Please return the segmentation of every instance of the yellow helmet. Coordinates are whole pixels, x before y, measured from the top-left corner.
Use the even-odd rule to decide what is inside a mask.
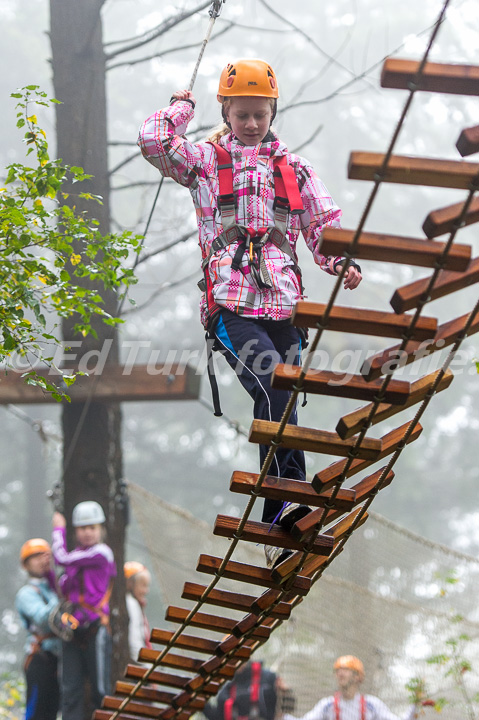
[[[228,64],[223,70],[220,77],[218,92],[218,99],[221,103],[225,97],[242,96],[249,96],[268,97],[276,99],[279,97],[278,85],[274,71],[268,63],[260,59],[240,59],[236,61]]]
[[[145,571],[146,567],[142,563],[135,561],[127,561],[124,565],[124,575],[127,580],[139,573]]]
[[[361,681],[364,680],[364,667],[362,662],[357,657],[350,655],[347,655],[338,657],[334,664],[334,670],[341,668],[351,669],[357,672]]]
[[[28,559],[34,555],[46,552],[50,554],[51,550],[50,546],[47,541],[40,538],[34,538],[25,542],[22,546],[20,550],[20,561],[23,563]]]

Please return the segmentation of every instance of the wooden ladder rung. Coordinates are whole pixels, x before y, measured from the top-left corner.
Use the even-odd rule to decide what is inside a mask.
[[[249,658],[253,652],[260,643],[256,641],[247,640],[243,646],[239,646],[243,639],[230,635],[218,645],[215,651],[215,655],[221,658],[225,656],[225,655],[234,651],[234,658],[244,658],[246,657],[242,650],[246,653],[248,653],[247,657]]]
[[[203,661],[198,659],[187,656],[179,655],[171,653],[167,653],[161,660],[161,665],[163,666],[177,668],[189,672],[197,672]],[[142,662],[156,663],[161,655],[161,652],[148,648],[142,648],[139,653],[138,659]]]
[[[172,707],[178,710],[187,706],[187,709],[190,709],[194,711],[202,710],[205,705],[209,700],[206,698],[201,698],[201,696],[192,697],[192,692],[188,691],[185,691],[174,698],[171,703]]]
[[[317,492],[321,492],[334,486],[342,476],[347,460],[342,460],[334,463],[329,466],[315,475],[312,481],[312,485]],[[383,459],[396,451],[410,425],[409,422],[391,431],[382,437],[382,448],[381,453],[377,460]],[[345,477],[349,477],[360,472],[370,466],[373,462],[369,461],[354,459],[347,472]],[[419,437],[422,431],[422,426],[418,423],[407,440],[407,444],[411,443]]]
[[[205,661],[200,669],[200,674],[206,678],[213,673],[216,674],[221,674],[225,667],[233,668],[233,676],[237,670],[243,663],[238,663],[234,665],[223,665],[223,659],[216,657],[206,661]]]
[[[130,713],[123,713],[118,714],[114,711],[110,711],[105,709],[102,710],[100,709],[94,711],[93,720],[110,720],[114,716],[119,720],[142,720],[142,716],[134,715]]]
[[[316,509],[296,523],[292,530],[293,537],[302,542],[308,537],[315,524],[321,520],[323,511],[320,509]],[[385,468],[382,468],[356,484],[353,489],[357,492],[357,497],[356,506],[364,501],[372,492],[376,486]],[[344,514],[336,510],[330,510],[323,521],[323,525],[329,524],[338,519]],[[332,528],[328,528],[322,531],[326,534],[331,534],[338,540],[339,527],[343,527],[339,524]],[[394,477],[394,473],[390,471],[382,483],[382,487],[389,485]],[[332,532],[333,528],[336,531]],[[352,514],[347,516],[349,518]]]
[[[324,513],[321,509],[316,509],[301,519],[292,527],[291,534],[300,542],[306,542],[310,536],[316,525],[321,519]],[[333,536],[336,542],[341,540],[347,532],[355,520],[361,509],[356,509],[340,520],[332,527],[323,528],[322,532]]]
[[[189,711],[187,710],[183,712],[178,714],[175,708],[169,708],[162,711],[159,717],[159,720],[175,720],[187,720],[196,712],[193,710]]]
[[[302,557],[302,553],[296,552],[281,563],[272,570],[272,574],[278,583],[283,583],[296,569]],[[349,531],[351,526],[362,509],[359,509],[342,520],[334,527],[329,529],[328,532],[334,533],[335,552],[338,544]],[[311,577],[324,565],[328,562],[328,558],[321,558],[317,556],[308,555],[301,570],[304,575]],[[363,517],[357,526],[362,525],[366,520],[369,514],[365,513]],[[310,534],[311,530],[310,528],[307,534]],[[310,518],[309,514],[306,518]],[[320,511],[313,511],[316,513]]]
[[[447,233],[451,233],[460,217],[464,206],[464,202],[458,202],[430,212],[427,216],[423,224],[422,228],[427,237],[431,239]],[[479,222],[479,197],[474,197],[471,202],[462,222],[464,226]],[[444,268],[448,270],[454,268]]]
[[[154,702],[169,705],[179,696],[174,693],[157,690],[156,688],[144,686],[135,690],[135,698],[144,699]],[[116,695],[127,696],[137,687],[135,684],[122,681],[116,681],[115,692]],[[207,701],[207,698],[198,695],[196,698],[191,700],[191,707],[198,710],[202,709]]]
[[[254,596],[222,590],[212,589],[204,600],[205,604],[236,610],[249,613],[253,612],[252,607],[253,603],[258,599]],[[207,586],[189,582],[185,582],[182,594],[182,598],[197,602],[202,598],[207,588]],[[289,617],[292,609],[285,603],[280,603],[272,612],[273,617],[281,619],[285,619]]]
[[[255,600],[252,607],[254,612],[258,614],[267,611],[269,617],[274,617],[272,613],[272,608],[282,593],[280,591],[271,589],[267,591],[261,596]],[[289,593],[285,600],[288,601],[291,596],[294,597],[294,593]],[[288,602],[283,602],[289,607],[292,611],[292,606]],[[303,601],[299,598],[299,602]],[[279,604],[283,604],[281,601]]]
[[[468,189],[479,173],[479,164],[464,161],[444,160],[440,159],[392,155],[382,178],[383,182],[463,189]],[[362,152],[351,152],[347,176],[351,179],[374,181],[380,172],[385,155],[380,153]]]
[[[189,622],[189,624],[195,627],[207,629],[224,634],[226,633],[230,634],[234,632],[238,623],[233,619],[204,613],[196,612]],[[165,618],[168,622],[183,623],[192,611],[186,609],[173,606],[169,606],[166,613]],[[254,629],[252,636],[261,639],[268,639],[271,633],[270,628],[262,625]]]
[[[415,381],[411,385],[411,393],[407,403],[403,406],[399,406],[383,403],[378,406],[374,415],[371,421],[371,425],[375,425],[384,420],[422,401],[426,396],[435,381],[439,371],[436,371]],[[349,413],[341,417],[336,427],[336,431],[340,437],[345,439],[350,438],[361,430],[364,422],[369,416],[373,406],[372,404],[368,404]],[[446,389],[451,383],[454,377],[452,371],[448,370],[443,376],[435,392],[440,392]]]
[[[369,376],[353,375],[349,373],[340,373],[310,369],[306,372],[301,389],[308,393],[370,401],[374,400],[381,388],[382,382],[371,382]],[[292,390],[297,384],[301,371],[301,367],[278,364],[274,369],[272,381],[272,387],[279,389]],[[323,431],[311,431],[316,433],[318,448],[322,446],[324,450],[313,450],[317,452],[324,452],[335,455],[347,455],[351,448],[346,444],[341,444],[335,433],[327,433]],[[407,401],[410,390],[410,382],[391,380],[384,394],[383,401],[394,404],[404,405]],[[297,431],[290,430],[293,426],[287,426],[293,442],[301,442]],[[314,440],[313,435],[307,435],[312,444]],[[300,428],[300,433],[306,431],[306,428]],[[285,444],[288,438],[283,438]]]
[[[148,683],[152,683],[169,687],[173,687],[177,689],[184,689],[188,687],[191,681],[189,677],[174,675],[156,670],[148,676]],[[130,679],[139,680],[143,678],[148,669],[139,665],[129,664],[128,665],[124,676]],[[211,696],[216,695],[220,687],[220,683],[216,682],[212,682],[206,683],[202,680],[201,694]]]
[[[93,714],[93,720],[109,720],[114,716],[120,720],[141,720],[141,717],[137,715],[133,715],[130,713],[120,713],[119,715],[113,710],[96,710]]]
[[[241,540],[248,542],[258,543],[296,550],[301,550],[302,546],[293,539],[289,533],[283,530],[280,526],[256,521],[247,521],[241,535]],[[241,519],[222,515],[218,515],[214,527],[214,534],[224,537],[233,538],[236,534]],[[310,551],[312,554],[329,555],[332,550],[333,542],[331,537],[320,535],[316,540]]]
[[[325,255],[343,255],[347,252],[352,253],[355,258],[425,267],[433,267],[444,251],[447,243],[441,242],[431,242],[421,239],[367,232],[362,232],[354,250],[350,247],[356,231],[344,229],[327,227],[322,230],[320,251]],[[445,258],[444,268],[461,272],[466,269],[470,260],[472,250],[471,246],[463,244],[453,244]]]
[[[479,125],[467,128],[462,131],[456,143],[456,148],[462,156],[467,156],[479,152]]]
[[[401,338],[408,328],[411,322],[411,316],[357,308],[343,307],[332,307],[326,326],[323,321],[326,308],[326,304],[299,301],[295,307],[292,320],[294,325],[300,327],[316,328],[319,323],[328,330],[338,331],[348,333],[376,336]],[[437,319],[430,317],[420,317],[415,327],[413,337],[418,340],[427,340],[434,336],[437,329]]]
[[[361,371],[366,380],[376,380],[386,373],[394,371],[399,366],[407,365],[451,345],[456,341],[458,334],[462,332],[469,318],[469,313],[439,326],[434,340],[428,343],[418,343],[413,341],[407,344],[406,349],[399,353],[400,345],[391,347],[372,356],[364,362]],[[468,336],[479,332],[479,310],[468,330]]]
[[[220,679],[220,682],[210,682],[206,681],[205,677],[198,675],[189,680],[186,684],[185,689],[190,692],[195,691],[201,691],[201,695],[207,695],[209,696],[216,695],[224,682],[226,682],[225,679]],[[215,686],[216,690],[212,692],[208,689],[213,686]]]
[[[137,702],[133,701],[129,701],[125,706],[124,711],[128,713],[132,713],[137,716],[141,717],[158,718],[161,712],[162,708],[159,708],[146,703]],[[106,709],[118,710],[124,702],[124,699],[109,696],[105,696],[102,701],[102,707]]]
[[[175,640],[174,647],[207,654],[214,655],[220,643],[210,639],[187,635],[181,635]],[[173,632],[154,628],[151,633],[151,642],[166,645],[170,642],[174,634]],[[237,657],[242,657],[247,659],[251,654],[251,648],[243,647],[238,649]]]
[[[448,271],[440,271],[432,289],[428,292],[428,303],[439,298],[470,286],[479,282],[479,257],[472,260],[467,271],[460,273]],[[401,313],[416,307],[421,299],[425,294],[429,284],[429,278],[425,278],[405,285],[397,289],[391,298],[390,303],[395,312]]]
[[[475,96],[479,95],[479,66],[462,64],[451,64],[427,62],[423,68],[420,77],[416,77],[420,66],[419,61],[394,58],[387,58],[384,63],[381,74],[381,87],[386,88],[410,90],[413,82],[415,90],[422,91]]]
[[[281,437],[280,447],[293,448],[311,452],[340,456],[347,456],[355,441],[342,441],[336,433],[323,431],[287,424]],[[277,436],[280,423],[262,420],[253,420],[250,430],[249,437],[249,442],[267,445]],[[378,455],[381,449],[380,442],[366,437],[358,451],[358,457],[374,460]]]
[[[229,560],[222,572],[222,574],[225,578],[273,589],[276,585],[269,570],[263,567],[254,566]],[[201,554],[196,569],[201,573],[216,575],[223,561],[222,558]],[[304,577],[298,576],[291,588],[298,595],[305,595],[309,592],[311,585],[310,580]]]
[[[353,508],[356,499],[354,491],[349,489],[340,489],[335,498],[331,500],[331,491],[318,495],[308,482],[287,479],[274,476],[266,476],[260,488],[255,491],[260,497],[288,502],[310,505],[323,508],[325,504],[331,504],[336,509],[346,512]],[[259,476],[258,474],[235,471],[231,477],[230,491],[249,495],[254,488]]]

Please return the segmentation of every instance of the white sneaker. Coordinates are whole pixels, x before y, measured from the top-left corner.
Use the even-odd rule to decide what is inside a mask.
[[[266,560],[266,564],[268,569],[272,570],[279,564],[285,560],[293,554],[293,551],[285,548],[278,547],[265,545],[264,549]]]

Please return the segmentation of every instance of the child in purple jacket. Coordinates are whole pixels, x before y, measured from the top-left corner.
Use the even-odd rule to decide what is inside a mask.
[[[102,699],[110,690],[111,640],[109,626],[109,599],[116,568],[111,548],[103,542],[105,516],[102,507],[95,501],[84,501],[74,507],[72,517],[77,545],[70,553],[66,548],[66,521],[62,514],[55,512],[53,518],[53,533],[52,550],[56,564],[62,566],[66,572],[60,577],[60,588],[63,596],[73,604],[73,614],[79,623],[72,641],[63,643],[63,671],[62,675],[63,701],[62,720],[84,720],[84,683],[87,676],[91,686],[91,701],[95,708],[99,707]]]

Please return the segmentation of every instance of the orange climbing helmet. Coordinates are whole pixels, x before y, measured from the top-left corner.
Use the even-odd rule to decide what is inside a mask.
[[[124,574],[126,581],[139,573],[148,570],[142,563],[135,561],[127,561],[124,565]]]
[[[346,655],[338,657],[334,664],[334,670],[342,668],[349,669],[353,670],[357,672],[361,681],[364,680],[364,667],[362,662],[357,657],[350,655]]]
[[[278,85],[274,71],[268,63],[260,59],[240,59],[236,61],[228,64],[223,70],[220,77],[218,92],[218,101],[222,103],[225,97],[244,96],[250,96],[267,97],[277,99],[279,96]]]
[[[34,538],[25,542],[22,546],[20,550],[20,560],[23,564],[27,560],[34,555],[40,554],[45,552],[50,554],[51,550],[50,546],[47,541],[40,538]]]

